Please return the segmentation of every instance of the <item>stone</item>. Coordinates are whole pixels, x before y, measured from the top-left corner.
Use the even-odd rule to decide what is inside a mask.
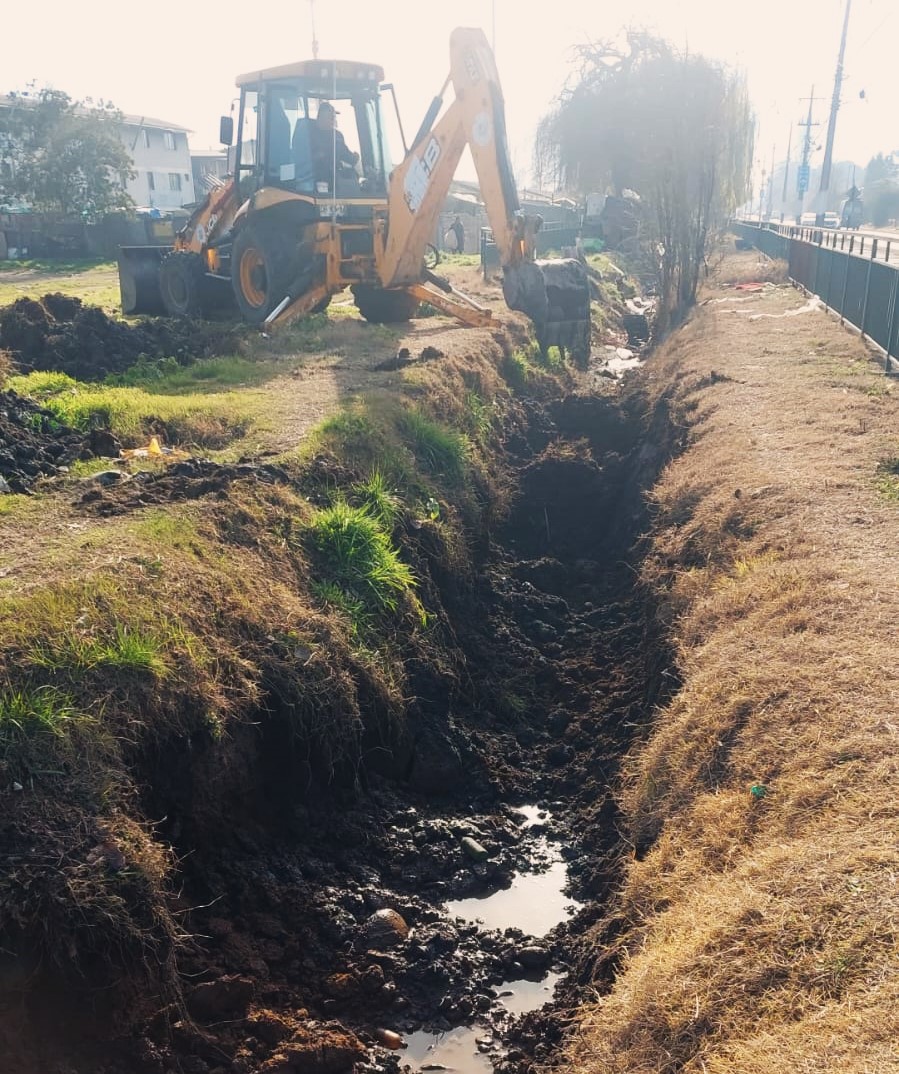
[[[466,836],[461,841],[462,850],[471,858],[477,862],[485,862],[490,856],[488,851],[485,847],[470,836]]]
[[[517,949],[516,958],[524,968],[536,970],[543,969],[549,965],[551,958],[550,952],[545,948],[538,945],[530,945]]]
[[[369,947],[379,949],[389,949],[400,945],[408,939],[410,930],[405,920],[396,910],[386,908],[377,911],[368,918],[362,927],[364,941]]]

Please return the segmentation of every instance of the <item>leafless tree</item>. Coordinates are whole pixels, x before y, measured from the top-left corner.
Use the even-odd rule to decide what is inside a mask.
[[[644,249],[655,257],[659,266],[661,300],[660,317],[664,326],[681,318],[694,300],[707,254],[732,209],[746,197],[753,149],[753,124],[744,80],[740,75],[699,55],[680,53],[666,42],[647,33],[630,30],[622,42],[604,42],[580,48],[580,73],[540,124],[535,153],[535,171],[559,175],[568,188],[584,194],[594,191],[621,195],[627,188],[640,194],[649,226],[643,232]]]

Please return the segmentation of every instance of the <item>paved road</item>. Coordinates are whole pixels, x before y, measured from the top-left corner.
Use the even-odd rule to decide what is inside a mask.
[[[790,223],[781,223],[770,221],[762,224],[779,233],[817,243],[858,256],[899,264],[899,230],[881,229],[843,229],[803,227]],[[757,219],[746,219],[745,223],[758,225]]]

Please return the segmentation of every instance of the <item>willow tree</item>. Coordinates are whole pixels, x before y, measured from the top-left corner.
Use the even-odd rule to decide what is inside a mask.
[[[539,126],[534,166],[543,175],[550,169],[565,186],[581,193],[609,191],[619,195],[627,188],[640,194],[649,223],[644,245],[659,260],[662,323],[678,319],[694,301],[702,269],[719,229],[747,193],[753,146],[753,125],[744,78],[702,56],[680,53],[665,41],[643,32],[627,31],[623,45],[605,42],[580,48],[580,73]]]

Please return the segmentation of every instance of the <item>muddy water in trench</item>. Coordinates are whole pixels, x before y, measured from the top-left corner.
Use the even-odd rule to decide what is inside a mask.
[[[579,903],[564,894],[568,881],[568,870],[559,846],[539,833],[535,841],[535,857],[544,867],[539,871],[520,871],[514,875],[510,887],[485,895],[449,901],[447,907],[450,916],[472,922],[485,929],[500,930],[514,928],[537,940],[544,937],[579,908]],[[483,1025],[474,1024],[440,1032],[423,1029],[407,1035],[399,1062],[415,1071],[457,1071],[463,1074],[489,1074],[493,1069],[492,1059],[502,1054],[502,1033]],[[516,1018],[540,1008],[553,1000],[554,988],[565,976],[559,972],[547,972],[535,979],[521,978],[502,982],[495,990],[499,1004],[508,1018]],[[521,830],[540,829],[552,821],[551,815],[537,806],[527,805],[515,811],[524,816]]]

